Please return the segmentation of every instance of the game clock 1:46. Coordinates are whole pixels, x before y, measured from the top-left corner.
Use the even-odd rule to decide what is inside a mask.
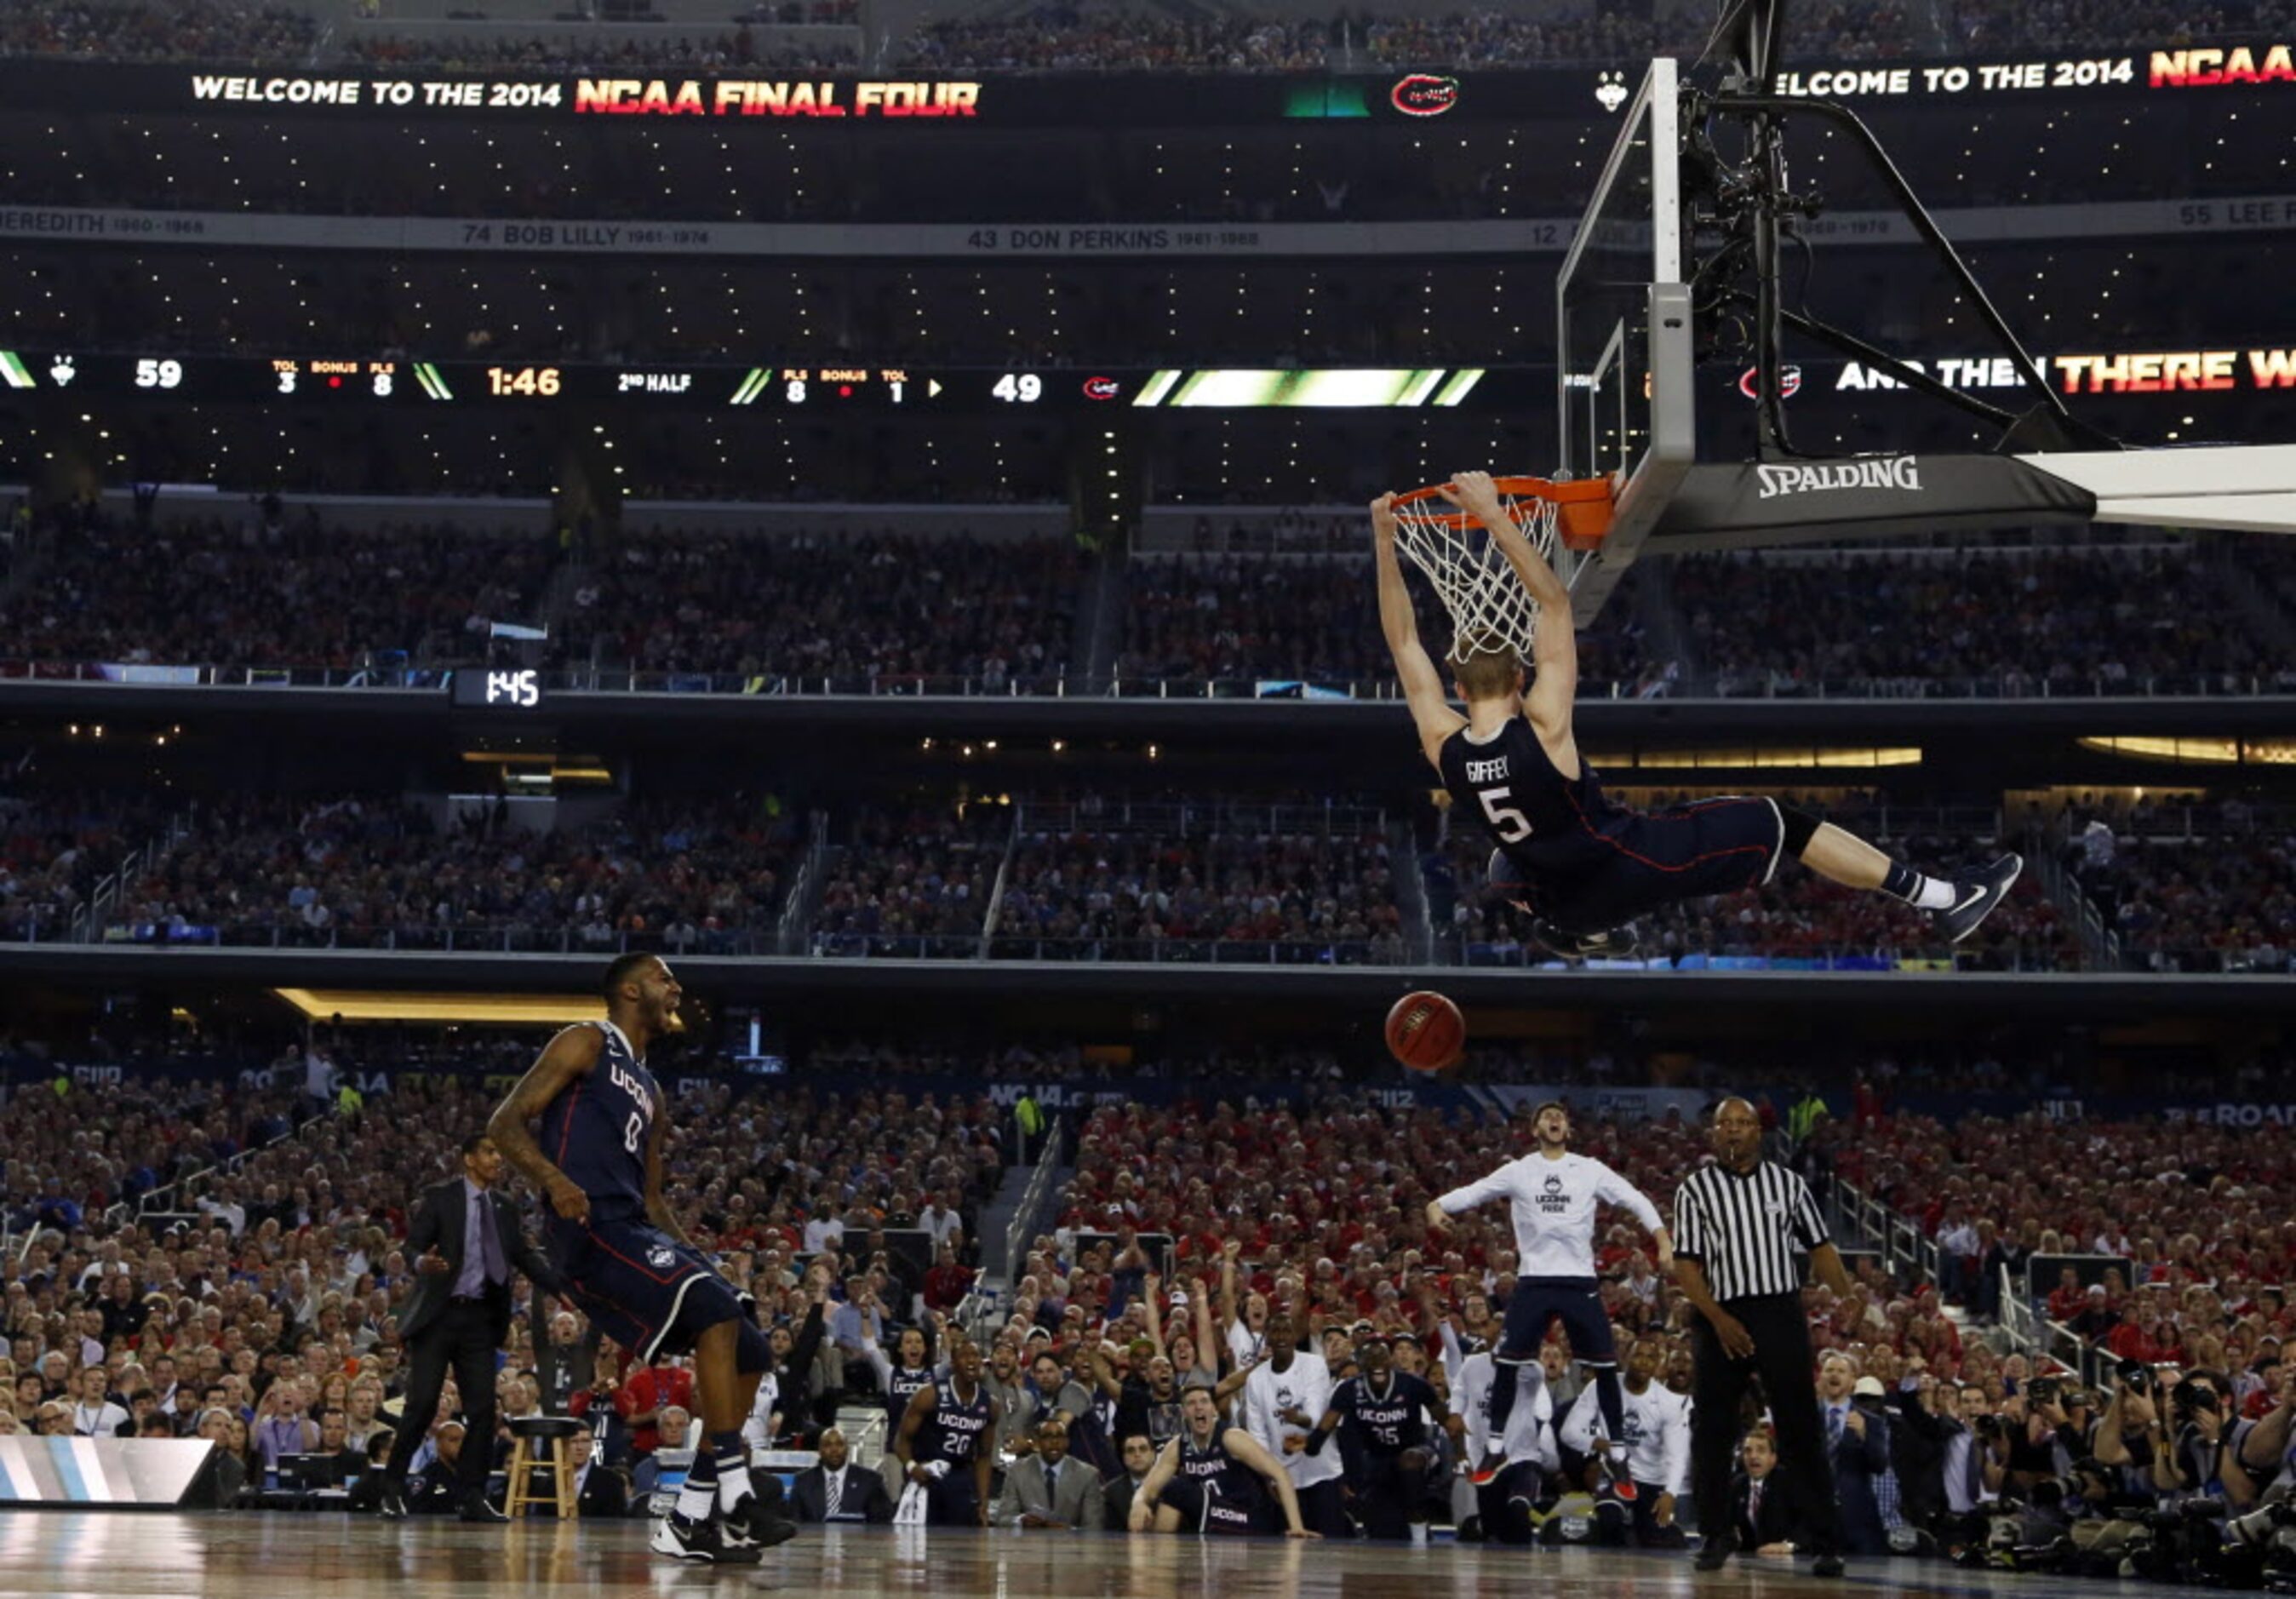
[[[556,397],[561,393],[562,383],[561,369],[554,366],[510,368],[498,366],[486,368],[490,395],[499,398],[520,397]]]

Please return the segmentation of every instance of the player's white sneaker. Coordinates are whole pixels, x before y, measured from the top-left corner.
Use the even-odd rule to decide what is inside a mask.
[[[728,1564],[756,1564],[762,1559],[762,1550],[753,1545],[738,1546],[726,1540],[723,1525],[715,1518],[690,1522],[673,1513],[654,1521],[649,1543],[654,1552],[688,1562]]]
[[[1970,936],[2005,898],[2021,872],[2022,857],[2012,852],[1995,861],[1972,881],[1956,884],[1956,899],[1953,905],[1937,913],[1939,931],[1948,944],[1957,944]]]

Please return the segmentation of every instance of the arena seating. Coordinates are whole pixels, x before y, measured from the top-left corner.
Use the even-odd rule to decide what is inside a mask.
[[[440,947],[454,940],[467,947],[605,950],[631,947],[714,952],[754,950],[775,937],[797,830],[773,800],[633,805],[603,824],[535,834],[483,810],[443,824],[428,808],[370,795],[212,801],[192,812],[189,832],[124,889],[105,937],[131,941]]]
[[[497,537],[419,528],[359,533],[322,529],[315,516],[273,516],[250,508],[242,521],[176,522],[160,532],[103,521],[48,537],[39,582],[19,585],[0,612],[0,654],[39,662],[333,668],[482,662],[488,659],[489,620],[529,621],[554,554],[554,543],[538,531]]]
[[[562,663],[622,665],[654,671],[859,682],[910,692],[972,682],[991,692],[1039,690],[1063,674],[1071,646],[1082,561],[1070,541],[976,542],[884,536],[855,539],[742,540],[719,537],[669,536],[631,539],[579,589],[552,652]]]
[[[2296,683],[2296,674],[2243,624],[2204,546],[2179,545],[1979,551],[1806,557],[1764,552],[1682,560],[1669,575],[1697,676],[1711,676],[1717,693],[1789,696],[1835,693],[1917,697],[1941,693],[1993,695],[2258,692],[2263,685]]]
[[[1258,960],[1342,965],[1401,959],[1400,922],[1382,813],[1358,805],[1262,808],[1242,804],[1217,808],[1112,807],[1088,801],[1072,808],[1035,807],[1024,810],[990,945],[993,957],[1013,959]]]

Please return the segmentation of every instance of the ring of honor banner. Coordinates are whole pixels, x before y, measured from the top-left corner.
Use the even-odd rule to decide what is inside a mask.
[[[167,1439],[0,1435],[0,1506],[59,1505],[174,1510],[213,1507],[215,1445],[209,1439],[170,1440]]]

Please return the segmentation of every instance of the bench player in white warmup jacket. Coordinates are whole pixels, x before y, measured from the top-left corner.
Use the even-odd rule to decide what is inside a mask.
[[[1628,1210],[1655,1239],[1661,1276],[1672,1270],[1671,1238],[1652,1201],[1604,1163],[1569,1152],[1570,1119],[1565,1106],[1553,1100],[1539,1105],[1532,1119],[1537,1149],[1486,1177],[1429,1201],[1427,1219],[1437,1230],[1448,1231],[1451,1217],[1495,1200],[1508,1199],[1518,1247],[1518,1276],[1494,1361],[1501,1368],[1537,1363],[1549,1326],[1561,1320],[1575,1357],[1592,1374],[1603,1421],[1602,1458],[1620,1499],[1633,1500],[1636,1491],[1625,1469],[1622,1398],[1615,1343],[1596,1278],[1592,1243],[1598,1202]],[[1513,1382],[1499,1382],[1492,1393],[1490,1435],[1504,1439],[1517,1387]],[[1475,1469],[1477,1485],[1488,1483],[1505,1466],[1504,1454],[1493,1450]]]

